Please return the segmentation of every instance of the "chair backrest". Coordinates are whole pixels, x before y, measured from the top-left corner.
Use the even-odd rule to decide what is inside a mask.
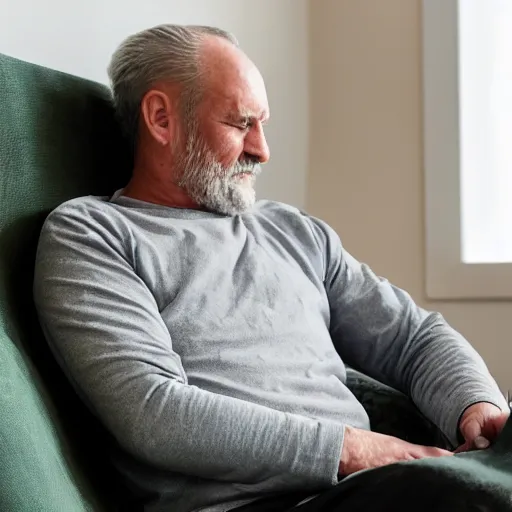
[[[107,457],[102,451],[102,430],[89,416],[52,358],[38,324],[32,298],[33,265],[39,232],[45,217],[57,205],[70,198],[89,194],[108,195],[128,181],[130,164],[129,151],[120,134],[112,110],[109,91],[106,87],[83,79],[0,55],[0,468],[0,510],[12,512],[46,511],[75,512],[104,509],[106,504],[99,480],[106,478],[109,471]]]

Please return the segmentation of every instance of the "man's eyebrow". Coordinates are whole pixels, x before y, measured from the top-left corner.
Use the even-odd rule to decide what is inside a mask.
[[[259,121],[263,124],[266,124],[269,120],[270,116],[268,112],[262,111],[259,115],[251,111],[241,111],[234,115],[235,119],[252,122],[255,121]]]

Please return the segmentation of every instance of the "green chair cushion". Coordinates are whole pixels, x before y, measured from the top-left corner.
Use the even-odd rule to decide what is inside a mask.
[[[40,330],[32,300],[33,265],[39,231],[47,213],[65,200],[86,194],[109,194],[127,181],[129,165],[128,154],[114,119],[109,90],[104,86],[62,73],[0,55],[0,465],[1,469],[0,510],[12,512],[75,512],[100,509],[108,504],[108,509],[114,511],[100,482],[110,470],[101,445],[101,430],[85,410],[55,363]]]

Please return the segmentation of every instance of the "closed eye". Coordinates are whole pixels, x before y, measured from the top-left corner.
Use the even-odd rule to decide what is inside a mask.
[[[227,119],[228,123],[232,126],[237,128],[243,131],[247,130],[253,127],[259,120],[255,117],[251,115],[240,115],[242,116],[237,116],[230,118],[232,119]]]
[[[248,119],[245,119],[233,124],[235,125],[234,126],[241,130],[246,130],[252,127],[254,123],[252,120]]]
[[[239,122],[225,122],[222,124],[224,124],[231,127],[239,129],[241,131],[245,131],[248,129],[252,126],[252,123],[244,122],[237,123]]]

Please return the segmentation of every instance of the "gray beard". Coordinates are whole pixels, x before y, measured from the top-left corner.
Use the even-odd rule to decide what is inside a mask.
[[[232,216],[248,212],[255,204],[255,195],[254,184],[256,177],[261,171],[261,165],[252,161],[237,162],[232,166],[226,167],[218,162],[204,140],[193,130],[187,142],[186,150],[179,162],[179,167],[183,170],[178,185],[183,188],[192,199],[201,206],[211,211]],[[251,177],[243,177],[243,173],[248,173]]]

